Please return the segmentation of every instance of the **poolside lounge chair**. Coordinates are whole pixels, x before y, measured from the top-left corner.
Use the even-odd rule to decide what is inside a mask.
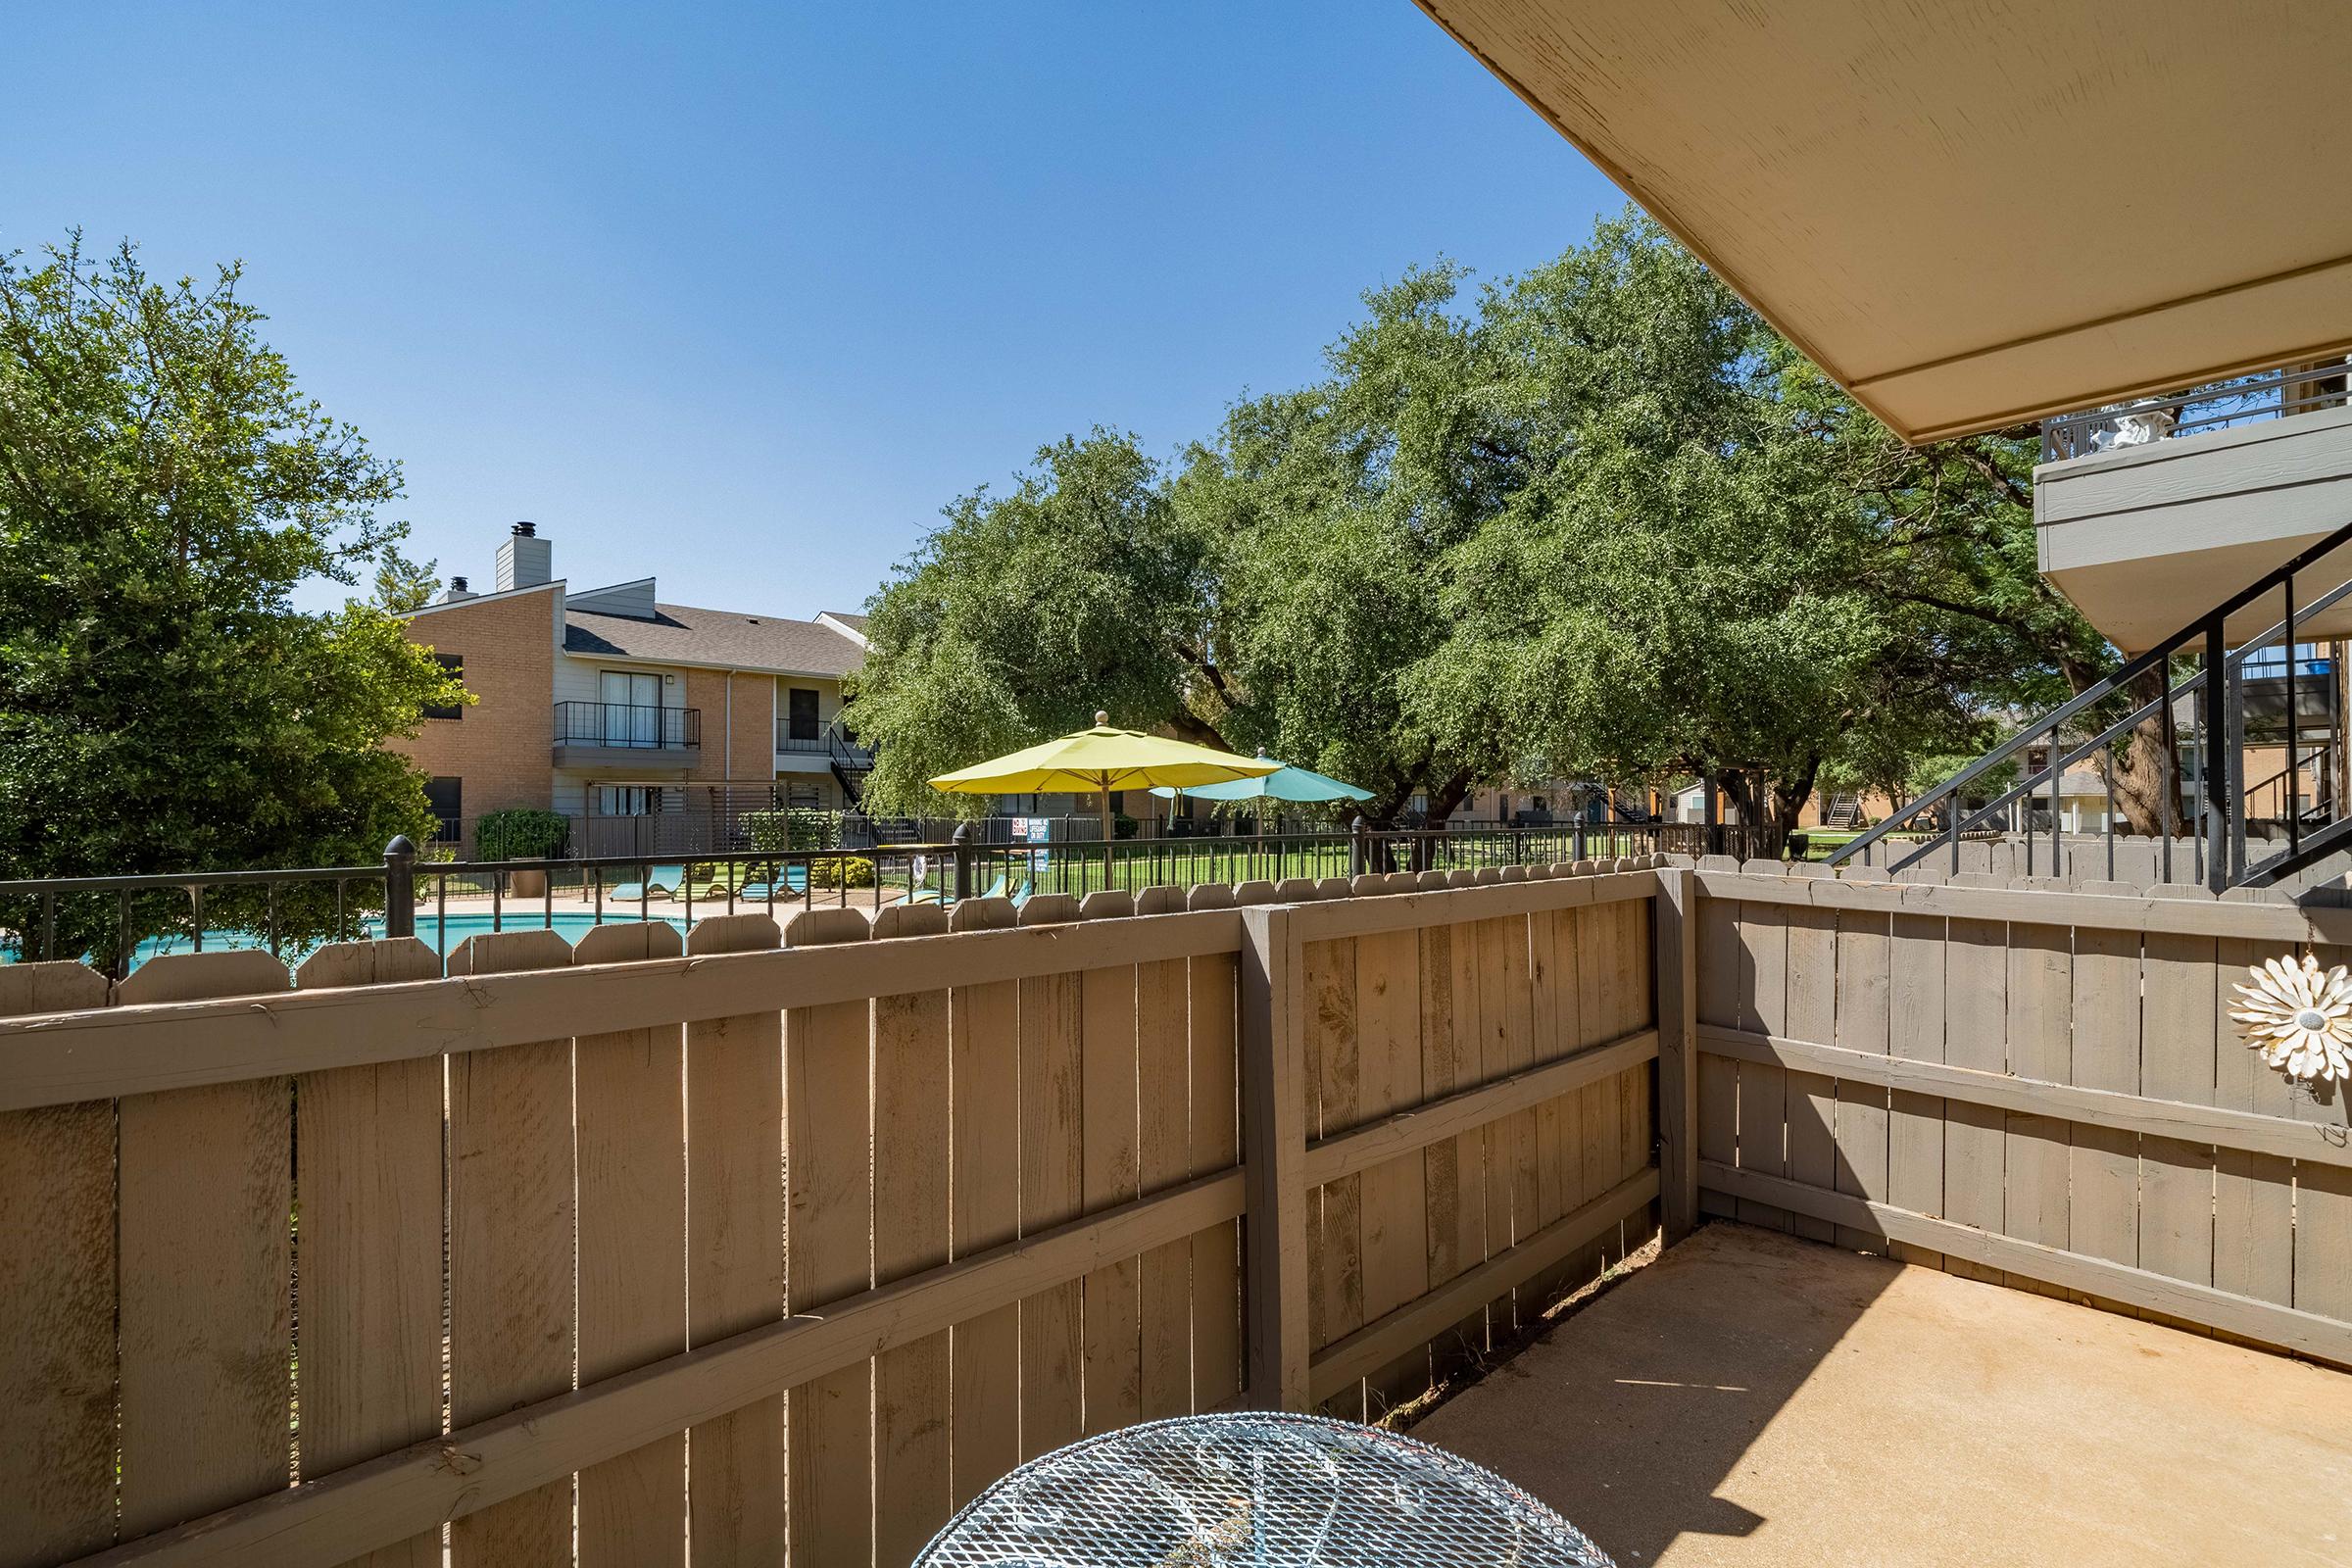
[[[685,874],[683,865],[657,865],[651,874],[642,880],[616,884],[605,890],[607,897],[617,902],[642,902],[656,895],[665,898],[673,897],[676,890],[684,884]]]
[[[717,873],[691,880],[685,891],[687,896],[696,902],[725,902],[731,891],[735,891],[740,887],[735,879],[737,872],[734,866],[723,866]]]
[[[786,866],[781,878],[757,880],[738,889],[736,896],[740,903],[766,903],[779,898],[797,898],[806,892],[808,885],[808,869],[803,863]]]

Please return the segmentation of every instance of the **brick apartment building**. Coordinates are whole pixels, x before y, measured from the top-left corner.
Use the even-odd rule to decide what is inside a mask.
[[[444,842],[471,856],[476,819],[513,806],[553,809],[572,819],[572,854],[677,854],[723,849],[738,841],[743,812],[788,806],[851,808],[872,758],[838,722],[843,681],[864,655],[863,616],[827,612],[810,620],[662,603],[653,577],[574,593],[553,572],[552,542],[523,521],[498,547],[493,590],[476,594],[456,576],[443,599],[410,615],[412,639],[462,672],[475,706],[429,710],[416,737],[392,743],[426,772]]]

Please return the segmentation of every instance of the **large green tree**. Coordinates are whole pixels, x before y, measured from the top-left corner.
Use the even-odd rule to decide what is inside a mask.
[[[12,254],[0,263],[0,877],[23,878],[369,862],[395,833],[424,836],[432,822],[417,771],[381,742],[416,730],[422,706],[465,698],[385,610],[354,600],[324,614],[297,612],[291,595],[304,582],[355,583],[406,531],[377,514],[400,494],[400,471],[301,393],[285,361],[259,337],[260,313],[240,298],[234,266],[208,284],[151,279],[130,247],[92,257],[76,239],[32,265]],[[65,898],[58,907],[60,941],[112,956],[117,925],[112,900]],[[333,924],[333,891],[276,900],[280,933],[315,936]],[[187,900],[164,898],[133,906],[134,937],[185,918]],[[218,924],[269,917],[261,899],[216,894],[206,912]],[[17,900],[0,924],[24,932],[36,914]]]
[[[2019,477],[2031,464],[2014,435],[1912,453],[1838,391],[1652,222],[1630,210],[1551,265],[1486,292],[1478,303],[1478,329],[1495,336],[1491,398],[1525,475],[1506,507],[1467,547],[1446,611],[1456,633],[1431,673],[1502,698],[1523,747],[1557,770],[1622,781],[1718,775],[1750,816],[1788,826],[1822,778],[1903,790],[1921,757],[1978,751],[2013,710],[2061,692],[2073,668],[2094,669],[2113,654],[2034,574],[2032,521]]]
[[[1237,402],[1217,432],[1164,475],[1128,441],[1103,435],[1048,449],[1011,495],[967,497],[879,598],[856,722],[884,747],[878,801],[906,810],[927,803],[921,777],[1077,723],[1092,710],[1275,754],[1368,786],[1379,817],[1420,796],[1441,819],[1476,785],[1571,777],[1629,784],[1719,776],[1751,818],[1788,825],[1821,779],[1904,790],[1923,757],[1974,754],[2011,713],[2097,678],[2115,656],[2034,572],[2029,442],[2019,433],[1909,450],[1834,387],[1683,249],[1630,209],[1545,268],[1479,289],[1445,263],[1372,292],[1312,386]]]
[[[1035,466],[1001,496],[982,488],[947,507],[945,524],[928,537],[872,605],[867,633],[871,648],[845,717],[878,748],[875,771],[864,788],[869,808],[930,816],[985,809],[985,798],[940,795],[925,783],[930,776],[1088,725],[1099,710],[1126,728],[1169,727],[1196,740],[1216,740],[1214,698],[1206,686],[1201,551],[1169,503],[1162,474],[1128,435],[1101,428],[1039,450]]]

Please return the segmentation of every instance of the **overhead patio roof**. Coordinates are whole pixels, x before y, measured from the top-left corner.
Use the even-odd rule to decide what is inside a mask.
[[[1416,0],[1418,4],[1859,400],[1913,442],[1961,434],[2352,349],[2352,160],[2343,157],[2342,95],[2352,76],[2352,5],[2148,0],[2125,8],[2092,0],[1774,0],[1769,4],[1660,5],[1654,0]]]

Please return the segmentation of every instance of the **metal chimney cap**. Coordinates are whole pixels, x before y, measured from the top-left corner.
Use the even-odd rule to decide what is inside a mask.
[[[455,593],[464,593],[468,591],[467,577],[461,575],[454,575],[449,580],[449,588]]]
[[[522,520],[514,522],[511,529],[512,536],[522,538],[530,538],[535,537],[535,522],[527,520]]]

